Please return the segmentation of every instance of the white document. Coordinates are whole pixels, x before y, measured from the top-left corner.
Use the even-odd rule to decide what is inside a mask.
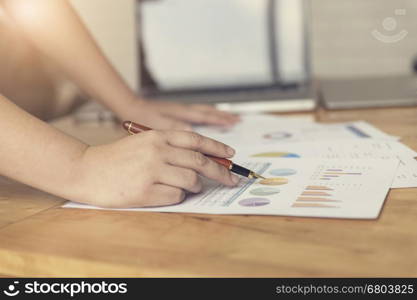
[[[216,214],[243,214],[338,218],[373,219],[378,217],[398,166],[398,159],[388,159],[351,160],[343,159],[290,159],[276,160],[269,158],[257,158],[243,164],[273,180],[265,182],[242,178],[238,186],[234,188],[229,188],[205,179],[203,192],[196,194],[191,194],[180,204],[172,206],[152,208],[128,209],[130,211],[169,212]],[[69,208],[81,208],[98,209],[90,206],[72,203],[63,206]]]
[[[414,158],[409,156],[407,157],[403,156],[405,157],[401,157],[400,164],[394,180],[392,188],[410,188],[417,187],[417,160]]]
[[[402,188],[417,187],[417,162],[413,157],[417,156],[415,151],[396,141],[400,138],[391,136],[385,133],[366,122],[360,121],[345,123],[319,124],[304,119],[260,114],[248,115],[242,115],[242,122],[231,128],[207,127],[196,127],[197,132],[228,144],[232,146],[238,150],[238,158],[244,161],[250,158],[253,153],[282,152],[281,157],[349,158],[356,159],[383,158],[398,158],[401,163],[391,188]]]
[[[283,143],[270,145],[239,147],[239,151],[234,159],[237,163],[240,161],[246,161],[253,157],[272,157],[276,159],[301,158],[340,159],[359,159],[365,162],[370,159],[391,159],[395,158],[399,160],[400,164],[396,172],[396,175],[391,187],[398,188],[417,187],[417,161],[413,158],[414,151],[401,143],[391,140],[364,139],[356,140],[324,140],[315,142],[295,143]]]
[[[388,135],[366,122],[362,121],[343,123],[325,124],[310,122],[300,118],[296,119],[266,115],[260,115],[242,115],[242,121],[235,126],[230,128],[212,126],[206,127],[196,127],[195,130],[201,134],[223,142],[238,149],[243,146],[250,144],[253,145],[267,145],[294,142],[306,142],[326,140],[345,139],[359,139],[364,140],[372,138],[375,139],[382,139],[397,140],[398,138]]]

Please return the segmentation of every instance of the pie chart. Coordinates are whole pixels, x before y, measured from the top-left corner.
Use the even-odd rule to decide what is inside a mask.
[[[286,152],[263,152],[265,153],[260,153],[252,155],[252,157],[261,157],[278,158],[280,157],[285,158],[300,158],[300,156],[298,154]]]
[[[269,174],[276,176],[290,176],[296,174],[297,172],[296,170],[287,168],[284,168],[280,169],[273,169],[269,171]]]
[[[261,188],[256,188],[250,191],[250,194],[257,196],[265,196],[277,194],[281,191],[280,190],[276,188],[266,187],[259,187]]]
[[[267,205],[270,203],[270,200],[266,198],[248,198],[241,200],[238,202],[241,206],[250,207],[255,207]]]
[[[288,179],[286,178],[267,178],[260,181],[259,180],[259,184],[271,186],[279,185],[283,185],[288,183]]]

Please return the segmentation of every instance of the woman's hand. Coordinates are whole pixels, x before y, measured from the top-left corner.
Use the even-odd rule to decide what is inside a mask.
[[[199,104],[189,105],[171,102],[136,100],[138,101],[132,101],[127,105],[125,104],[115,112],[119,119],[124,120],[129,120],[134,121],[155,129],[191,130],[191,124],[202,124],[226,126],[231,126],[239,121],[239,117],[237,115],[217,110],[214,106]]]
[[[181,131],[161,131],[153,130],[130,136],[109,145],[90,147],[84,152],[78,168],[79,174],[79,188],[77,201],[103,207],[114,207],[119,208],[160,206],[176,204],[182,201],[186,192],[197,193],[201,191],[202,187],[199,174],[217,181],[228,186],[237,185],[238,177],[232,174],[224,167],[207,158],[203,153],[225,158],[230,158],[235,154],[233,149],[221,143],[191,132]]]

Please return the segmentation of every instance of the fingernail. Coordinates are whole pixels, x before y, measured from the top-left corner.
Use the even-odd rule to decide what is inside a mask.
[[[227,147],[227,151],[228,155],[232,156],[235,155],[235,150],[233,148],[229,147]]]
[[[231,179],[232,177],[232,181],[235,185],[239,183],[240,179],[237,175],[232,174]]]

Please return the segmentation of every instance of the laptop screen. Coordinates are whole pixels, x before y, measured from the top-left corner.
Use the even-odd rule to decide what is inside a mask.
[[[305,13],[304,0],[141,0],[139,7],[141,58],[142,76],[141,85],[142,90],[176,91],[222,89],[245,87],[254,87],[277,86],[302,82],[308,79],[306,46]]]

